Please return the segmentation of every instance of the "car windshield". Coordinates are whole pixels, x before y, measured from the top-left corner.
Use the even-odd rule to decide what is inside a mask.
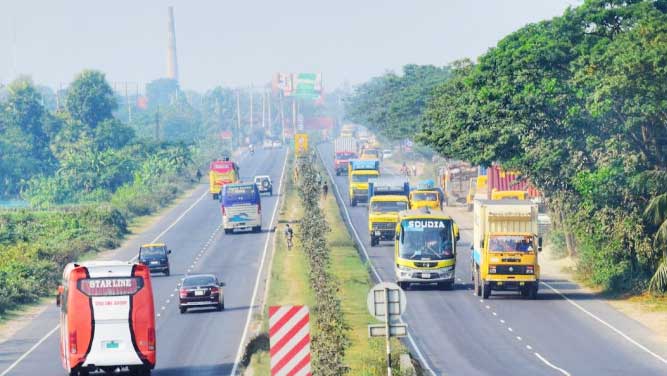
[[[184,279],[183,284],[184,287],[202,286],[209,285],[215,285],[216,281],[215,277],[211,276],[194,276]]]
[[[140,250],[140,255],[143,257],[157,257],[165,255],[166,248],[162,246],[158,246],[160,247],[142,247]]]
[[[451,225],[451,221],[447,220],[406,220],[402,221],[401,226],[402,233],[399,245],[399,257],[404,259],[415,260],[436,260],[449,259],[454,257]]]
[[[402,211],[407,209],[407,203],[398,201],[393,202],[391,201],[384,202],[381,201],[377,202],[373,202],[371,205],[371,212],[395,212]]]
[[[367,183],[370,178],[377,177],[377,175],[363,175],[356,174],[352,175],[352,181],[355,182],[362,182]]]
[[[362,153],[366,156],[370,156],[377,157],[379,154],[380,153],[376,150],[367,150]]]
[[[412,199],[418,201],[437,201],[437,193],[435,192],[414,192],[412,195]]]
[[[532,236],[510,235],[505,235],[503,236],[491,236],[489,240],[489,248],[491,252],[522,252],[526,253],[534,251],[534,240]]]

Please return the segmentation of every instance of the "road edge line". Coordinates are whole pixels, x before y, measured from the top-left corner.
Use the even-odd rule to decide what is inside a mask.
[[[252,319],[252,315],[254,310],[254,302],[255,302],[261,277],[265,262],[269,243],[272,238],[271,234],[271,230],[277,214],[279,206],[277,201],[270,221],[269,229],[262,257],[257,275],[253,292],[250,302],[246,322],[232,370],[231,369],[230,376],[236,375],[240,361],[244,351],[246,341],[250,323]],[[289,148],[286,152],[280,179],[280,185],[278,191],[278,196],[280,196],[283,190],[283,183],[284,175],[289,155]]]
[[[613,331],[614,332],[622,337],[632,344],[636,346],[640,349],[652,356],[661,362],[667,365],[667,360],[661,356],[657,354],[645,346],[635,340],[604,320],[587,310],[577,303],[570,299],[565,295],[561,292],[544,281],[539,282],[543,284],[566,300],[566,301],[574,306],[581,311]]]
[[[335,193],[338,198],[337,203],[338,201],[339,210],[342,208],[350,228],[351,228],[359,246],[364,254],[370,268],[377,280],[375,281],[382,282],[382,279],[374,266],[366,249],[358,234],[357,230],[352,223],[351,218],[340,193],[338,187],[332,174],[326,164],[319,148],[317,148],[317,154],[326,171],[329,178],[332,183]],[[424,356],[408,330],[407,337],[409,342],[416,353],[423,367],[434,376],[437,375],[430,367]],[[401,319],[399,319],[401,323],[405,322]]]
[[[546,358],[542,357],[539,353],[535,352],[534,351],[534,355],[544,363],[548,366],[560,372],[564,375],[567,376],[571,376],[571,374],[565,370],[549,362]]]

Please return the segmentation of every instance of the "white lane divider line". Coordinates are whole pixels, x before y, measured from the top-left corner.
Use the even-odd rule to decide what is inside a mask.
[[[492,312],[492,314],[493,316],[497,316],[497,313],[496,312]]]
[[[513,329],[510,327],[508,327],[508,330],[511,332],[513,332]]]
[[[556,366],[540,355],[539,353],[535,352],[534,354],[544,363],[548,366],[560,372],[564,375],[567,376],[571,376],[570,373],[565,370],[561,368]]]
[[[526,345],[526,349],[531,350],[532,350],[532,346],[528,345]]]
[[[485,306],[486,309],[490,309],[490,306],[488,305]]]
[[[501,319],[500,320],[500,321],[503,325],[505,322],[505,320]]]
[[[47,339],[54,333],[59,329],[60,325],[58,324],[46,334],[36,343],[18,358],[7,368],[1,373],[0,372],[0,376],[6,376],[13,369],[19,364]],[[149,243],[154,243],[184,218],[184,216],[196,206],[203,198],[207,196],[208,191],[206,191],[193,203],[163,231]],[[132,262],[138,258],[137,254],[127,262]]]
[[[240,362],[247,337],[250,324],[255,306],[254,305],[258,291],[267,253],[270,241],[272,239],[271,232],[279,206],[279,198],[277,198],[274,207],[266,237],[265,245],[256,278],[252,296],[250,301],[245,325],[233,367],[230,373],[231,376],[235,376]],[[284,162],[279,182],[278,192],[277,196],[279,197],[283,189],[283,183],[288,157],[288,153],[285,153]]]
[[[522,337],[518,336],[516,336],[516,339],[519,341],[523,340],[522,339]]]
[[[657,354],[624,333],[612,325],[587,310],[577,303],[570,299],[558,290],[553,287],[549,284],[545,282],[541,281],[541,283],[560,296],[575,307],[590,317],[594,319],[625,339],[645,352],[657,359],[662,363],[667,364],[667,359]]]
[[[319,150],[317,150],[317,153],[324,166],[330,181],[333,182],[334,193],[338,198],[342,208],[348,223],[365,257],[371,270],[376,278],[377,281],[382,282],[382,279],[371,260],[366,248],[359,235],[354,225],[353,225],[349,211],[345,204],[337,184],[335,183],[335,179],[329,168],[329,166],[325,163]],[[408,330],[407,338],[419,359],[422,366],[432,375],[436,375],[434,371],[430,367],[424,356],[414,340],[410,332]],[[403,319],[399,319],[401,323],[403,323]]]

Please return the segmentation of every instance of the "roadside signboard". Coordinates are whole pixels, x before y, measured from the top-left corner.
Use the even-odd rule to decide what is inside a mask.
[[[385,337],[386,341],[386,353],[387,375],[392,376],[391,361],[391,354],[390,337],[402,337],[407,336],[407,325],[400,322],[400,318],[407,308],[407,302],[405,293],[397,284],[388,282],[382,282],[375,285],[369,292],[367,298],[367,306],[370,314],[379,320],[385,322],[382,324],[372,324],[368,326],[369,337]]]
[[[295,155],[298,157],[305,155],[308,151],[308,135],[304,133],[295,134],[294,140],[295,142]]]

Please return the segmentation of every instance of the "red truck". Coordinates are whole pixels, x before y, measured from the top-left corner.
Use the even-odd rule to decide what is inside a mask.
[[[334,140],[334,162],[336,175],[339,176],[342,174],[346,174],[348,169],[348,164],[350,160],[358,158],[357,149],[357,142],[354,138],[348,137],[339,137]]]

